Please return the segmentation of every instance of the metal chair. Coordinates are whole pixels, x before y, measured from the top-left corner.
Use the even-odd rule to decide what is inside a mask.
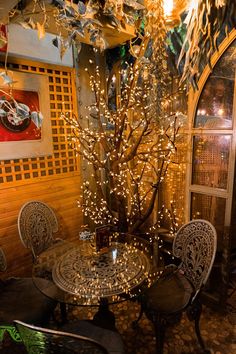
[[[32,251],[33,257],[36,260],[37,256],[48,248],[52,246],[57,242],[63,240],[54,238],[54,234],[58,231],[58,222],[55,214],[53,210],[46,204],[40,201],[31,201],[24,204],[21,209],[18,216],[18,227],[20,238],[24,246]]]
[[[200,294],[202,289],[206,283],[212,267],[215,256],[217,241],[216,231],[213,225],[209,221],[199,219],[191,221],[180,228],[176,234],[173,245],[173,256],[180,258],[180,262],[179,266],[168,266],[163,273],[162,277],[147,290],[140,300],[141,302],[141,311],[139,317],[134,324],[136,326],[144,311],[148,319],[153,322],[155,328],[156,340],[156,352],[159,354],[163,353],[165,331],[168,324],[176,324],[180,319],[183,311],[186,311],[189,319],[195,321],[195,328],[198,341],[205,353],[210,353],[205,347],[202,337],[201,337],[199,324],[202,307],[200,300]]]
[[[17,320],[14,322],[22,340],[27,350],[27,354],[34,354],[38,353],[43,354],[78,354],[76,353],[85,354],[109,354],[105,347],[102,346],[99,342],[87,337],[82,336],[66,332],[57,331],[30,325]]]
[[[49,320],[56,306],[56,302],[46,297],[39,292],[34,285],[31,278],[9,278],[5,280],[0,280],[0,342],[4,339],[4,332],[8,332],[12,339],[16,341],[20,341],[19,335],[15,328],[13,322],[16,318],[23,321],[37,325],[45,325]],[[0,271],[6,271],[7,265],[5,255],[2,249],[0,247]]]

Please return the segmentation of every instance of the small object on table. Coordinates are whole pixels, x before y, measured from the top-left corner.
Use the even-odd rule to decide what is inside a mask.
[[[81,240],[91,240],[93,234],[89,231],[85,230],[86,231],[81,231],[79,234],[80,241]]]
[[[109,246],[109,240],[110,232],[111,230],[110,225],[104,225],[99,227],[98,226],[95,230],[96,236],[96,251],[106,251]]]

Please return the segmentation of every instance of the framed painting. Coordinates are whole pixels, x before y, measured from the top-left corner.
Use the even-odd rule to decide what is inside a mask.
[[[7,30],[6,25],[0,24],[0,52],[7,52],[7,40],[8,42],[7,35]]]
[[[0,78],[0,104],[0,160],[5,160],[35,157],[50,155],[53,153],[50,114],[48,79],[48,77],[38,74],[25,73],[9,71],[6,78],[5,73]],[[10,90],[9,85],[3,83],[10,78],[13,82]]]

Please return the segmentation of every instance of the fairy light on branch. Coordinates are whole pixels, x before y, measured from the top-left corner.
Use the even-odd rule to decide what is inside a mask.
[[[165,46],[165,30],[163,9],[160,1],[148,1],[147,30],[134,63],[130,64],[126,63],[125,73],[122,68],[117,71],[123,73],[124,87],[119,96],[119,103],[115,111],[110,110],[102,82],[111,82],[115,79],[102,80],[96,60],[97,51],[95,50],[95,60],[90,60],[86,69],[89,79],[89,84],[94,97],[94,103],[88,107],[89,117],[89,128],[85,128],[75,116],[62,112],[61,116],[71,127],[76,150],[91,166],[91,172],[92,182],[84,181],[78,203],[84,214],[92,219],[96,225],[107,223],[117,225],[120,230],[133,232],[139,229],[147,220],[153,211],[160,187],[168,176],[168,168],[174,161],[179,128],[176,114],[169,114],[167,109],[172,102],[172,98],[169,94],[167,82],[169,78],[167,67],[162,65],[166,61]],[[150,41],[152,37],[153,47],[151,58],[145,58],[145,53]]]

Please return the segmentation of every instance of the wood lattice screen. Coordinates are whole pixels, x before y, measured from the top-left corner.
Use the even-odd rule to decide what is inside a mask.
[[[23,72],[36,73],[47,76],[49,84],[50,104],[50,111],[52,132],[53,148],[53,155],[50,156],[0,161],[0,186],[4,184],[19,181],[23,182],[38,178],[55,176],[61,174],[69,174],[78,172],[78,158],[69,140],[71,132],[70,128],[60,117],[61,111],[76,113],[76,100],[74,78],[75,72],[73,68],[55,66],[39,63],[25,62],[25,60],[23,65],[18,59],[10,60],[8,66],[10,70],[15,70]]]

